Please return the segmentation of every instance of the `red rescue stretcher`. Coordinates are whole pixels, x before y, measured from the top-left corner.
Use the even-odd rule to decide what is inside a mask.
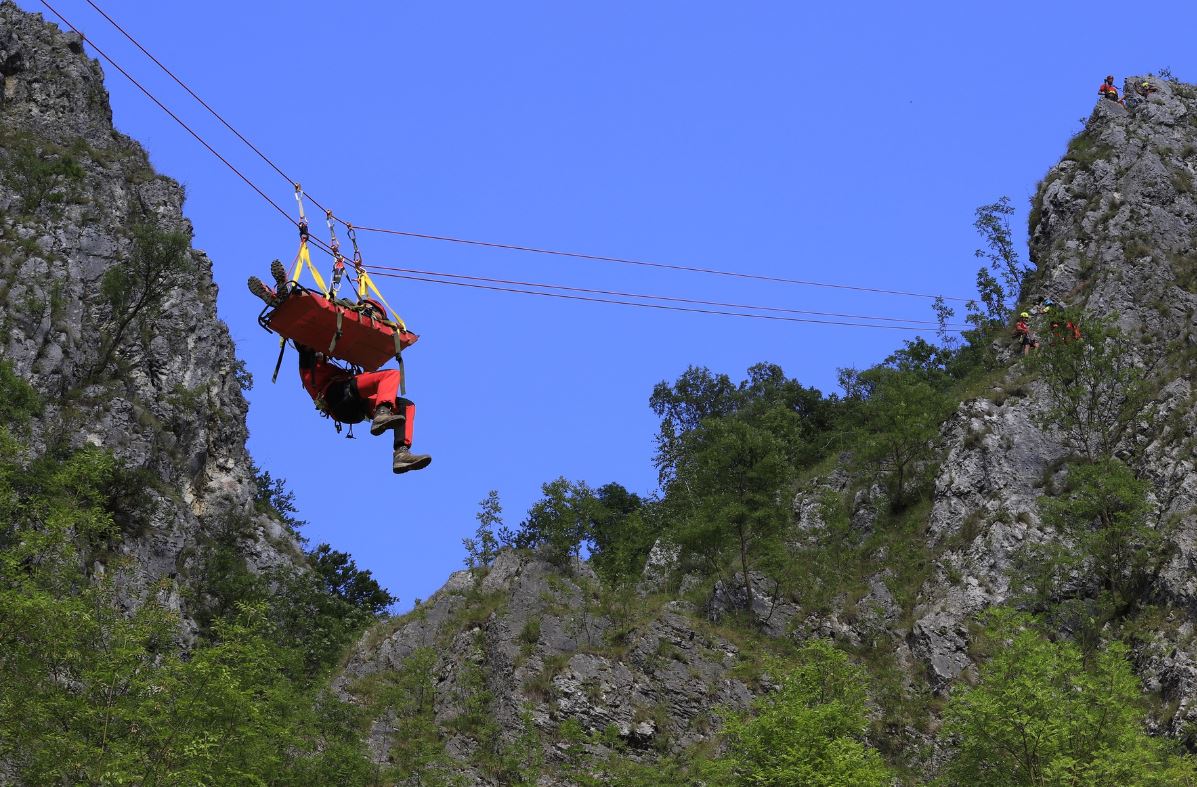
[[[419,337],[391,321],[379,318],[370,308],[358,306],[347,300],[331,301],[320,293],[292,283],[289,294],[279,305],[265,307],[257,321],[264,328],[294,342],[314,348],[332,358],[343,360],[368,372],[375,371],[393,357],[402,365],[401,351],[415,343]]]

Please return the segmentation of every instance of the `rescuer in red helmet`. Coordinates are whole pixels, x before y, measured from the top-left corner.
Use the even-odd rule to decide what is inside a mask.
[[[1119,98],[1118,90],[1114,83],[1114,75],[1108,75],[1099,88],[1099,95],[1100,97],[1120,103]]]

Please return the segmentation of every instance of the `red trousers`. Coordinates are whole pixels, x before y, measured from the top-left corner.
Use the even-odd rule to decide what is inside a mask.
[[[403,413],[405,417],[403,433],[395,431],[396,444],[411,446],[415,413],[415,404],[409,400],[398,396],[401,374],[398,370],[387,369],[380,371],[356,375],[354,379],[358,396],[368,404],[368,415],[372,418],[377,408],[384,404],[392,407],[398,413]]]

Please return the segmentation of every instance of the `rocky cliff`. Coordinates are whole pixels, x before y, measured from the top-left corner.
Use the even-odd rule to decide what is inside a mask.
[[[184,194],[179,184],[154,172],[142,147],[114,129],[100,65],[84,54],[81,40],[6,2],[0,4],[0,303],[0,356],[41,393],[47,409],[34,425],[32,454],[93,444],[112,452],[126,466],[144,471],[152,482],[146,490],[153,514],[93,567],[98,572],[119,568],[127,603],[133,606],[163,578],[173,606],[191,618],[190,604],[203,600],[203,545],[236,521],[238,548],[255,569],[294,562],[299,554],[294,538],[273,519],[254,512],[254,468],[245,449],[247,405],[241,388],[249,379],[236,357],[227,329],[217,317],[210,260],[190,245],[191,226],[182,213]]]
[[[936,737],[945,695],[974,676],[978,663],[971,637],[977,614],[995,605],[1028,605],[1018,562],[1028,546],[1061,543],[1064,536],[1045,521],[1044,501],[1061,489],[1080,447],[1068,430],[1050,421],[1054,393],[1031,365],[1000,341],[986,370],[948,416],[919,468],[929,479],[920,501],[896,506],[875,473],[862,469],[854,444],[803,465],[782,538],[791,563],[737,573],[731,562],[704,574],[665,535],[637,546],[643,573],[614,583],[575,554],[510,548],[451,578],[439,592],[406,615],[380,623],[356,643],[332,681],[336,694],[360,708],[374,769],[353,783],[658,783],[655,768],[716,753],[721,722],[777,688],[776,665],[807,639],[829,639],[869,667],[874,693],[869,740],[915,784],[936,770],[953,745]],[[217,316],[210,261],[190,245],[181,187],[152,171],[141,147],[114,130],[99,65],[85,56],[80,41],[5,1],[0,4],[0,357],[40,392],[45,407],[25,445],[30,459],[94,444],[143,474],[148,514],[91,557],[90,575],[118,575],[122,605],[133,610],[152,592],[178,612],[191,632],[208,593],[210,544],[221,540],[255,572],[302,562],[294,535],[255,507],[255,470],[245,450],[245,373]],[[1025,279],[1022,304],[1047,296],[1076,310],[1084,328],[1110,317],[1120,329],[1118,352],[1147,381],[1140,412],[1112,436],[1109,452],[1150,484],[1148,528],[1159,536],[1161,559],[1139,592],[1133,663],[1155,705],[1153,731],[1180,737],[1197,717],[1197,649],[1189,613],[1197,599],[1197,476],[1193,461],[1197,416],[1192,370],[1197,348],[1197,197],[1197,88],[1159,78],[1132,109],[1104,100],[1037,190],[1030,224],[1033,273]],[[325,727],[275,748],[330,750]],[[1076,572],[1052,591],[1063,599],[1086,583]],[[348,713],[331,724],[351,738],[357,729]],[[1095,637],[1115,636],[1109,623]]]
[[[1040,184],[1032,205],[1030,254],[1038,269],[1022,299],[1024,303],[1044,296],[1079,308],[1088,318],[1114,317],[1124,336],[1119,351],[1150,372],[1154,386],[1134,423],[1112,449],[1151,481],[1155,522],[1165,523],[1171,558],[1154,579],[1148,595],[1170,609],[1168,623],[1139,651],[1141,675],[1178,708],[1163,724],[1177,732],[1191,719],[1194,645],[1184,611],[1193,605],[1197,491],[1193,446],[1197,425],[1191,358],[1197,335],[1197,201],[1193,178],[1197,168],[1197,91],[1190,85],[1153,78],[1154,92],[1130,110],[1112,101],[1099,102],[1086,126]],[[1016,364],[993,394],[965,402],[944,429],[946,459],[937,481],[927,537],[945,550],[937,557],[935,575],[923,589],[910,641],[917,656],[929,665],[934,684],[941,688],[971,665],[966,646],[968,619],[979,610],[1009,599],[1011,562],[1022,543],[1050,540],[1041,522],[1038,502],[1065,457],[1075,450],[1064,433],[1040,422],[1049,405],[1045,386]],[[1126,85],[1138,85],[1145,77],[1134,77]]]
[[[638,762],[700,749],[712,740],[719,713],[745,708],[753,696],[769,690],[769,675],[756,669],[761,638],[795,641],[827,636],[877,665],[894,680],[892,690],[920,708],[921,722],[879,712],[873,740],[926,776],[943,755],[933,740],[940,698],[976,666],[969,633],[978,613],[995,605],[1022,604],[1015,563],[1028,545],[1054,543],[1062,537],[1043,523],[1041,500],[1054,492],[1079,448],[1044,417],[1053,405],[1048,387],[1006,341],[998,341],[997,367],[980,394],[962,401],[940,431],[927,507],[900,554],[882,546],[858,589],[825,605],[793,593],[774,598],[777,585],[765,575],[753,575],[753,633],[718,625],[722,614],[742,604],[744,594],[717,581],[677,575],[673,552],[658,544],[639,589],[606,590],[584,563],[557,568],[537,555],[503,552],[489,572],[461,572],[412,614],[370,633],[356,648],[336,686],[344,695],[376,711],[369,742],[379,763],[401,758],[412,727],[379,697],[420,670],[430,691],[425,704],[404,714],[425,713],[447,738],[447,751],[474,783],[502,783],[502,771],[478,766],[483,752],[535,748],[543,784],[574,784],[579,761],[600,775],[615,751]],[[1103,100],[1040,185],[1032,205],[1030,257],[1036,268],[1024,281],[1021,304],[1047,297],[1079,312],[1083,321],[1113,318],[1121,332],[1121,353],[1152,382],[1142,410],[1111,450],[1150,483],[1151,521],[1164,539],[1166,560],[1144,593],[1156,615],[1135,642],[1135,667],[1160,708],[1154,727],[1179,736],[1196,715],[1197,647],[1188,610],[1193,609],[1197,550],[1197,476],[1193,462],[1197,415],[1192,376],[1193,349],[1197,344],[1197,87],[1153,77],[1156,90],[1131,109]],[[793,502],[793,542],[814,543],[834,539],[825,503],[828,493],[846,500],[848,531],[863,544],[876,533],[880,490],[861,474],[847,452],[836,469],[808,479]],[[470,701],[480,698],[498,726],[462,725]]]

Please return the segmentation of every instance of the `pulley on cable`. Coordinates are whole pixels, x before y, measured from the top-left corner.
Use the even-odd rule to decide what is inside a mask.
[[[366,371],[375,371],[394,356],[403,372],[402,350],[415,343],[419,337],[408,330],[405,323],[386,301],[365,269],[353,226],[348,224],[348,234],[354,248],[351,275],[356,286],[356,301],[337,296],[346,268],[346,260],[340,252],[331,210],[326,212],[334,260],[330,288],[312,262],[309,247],[309,226],[304,212],[303,193],[300,184],[294,184],[299,211],[300,245],[287,282],[281,288],[277,303],[265,307],[257,319],[263,328],[280,336],[280,365],[283,345],[287,339],[315,349],[329,357],[345,361]],[[311,289],[299,283],[300,274],[307,268],[317,289]]]

